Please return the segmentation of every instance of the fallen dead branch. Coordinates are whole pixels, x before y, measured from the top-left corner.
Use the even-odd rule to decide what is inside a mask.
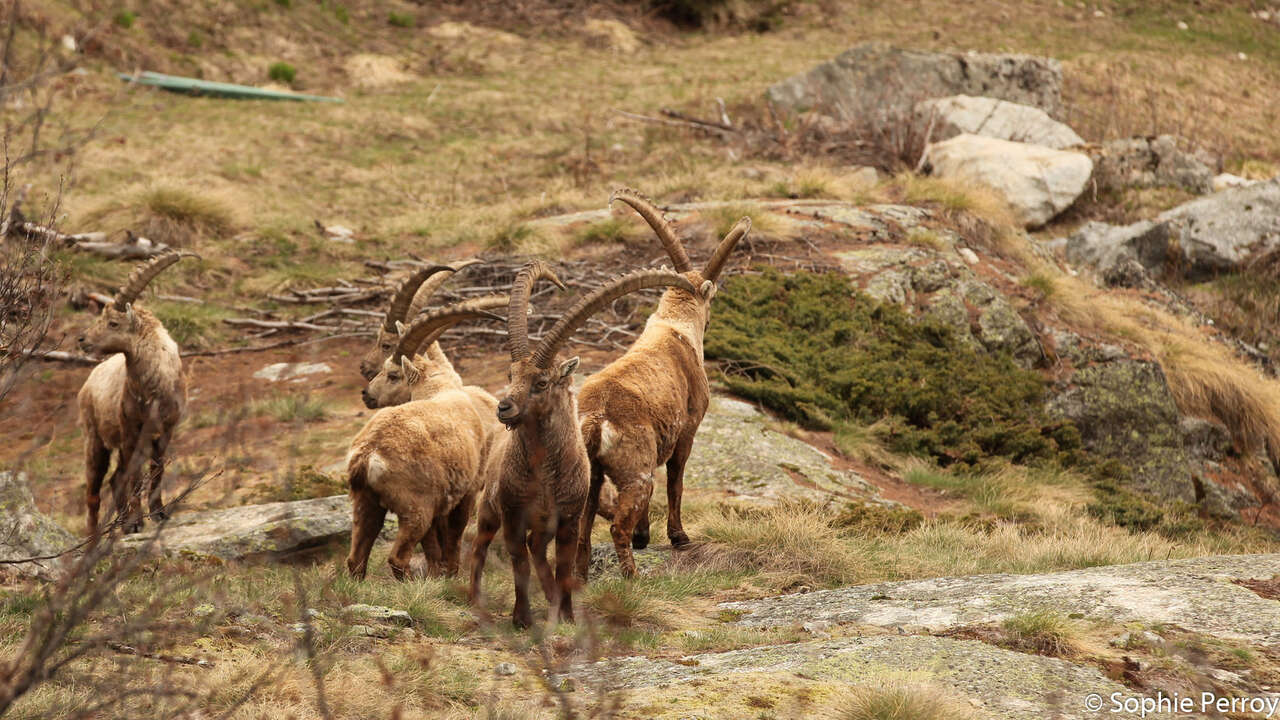
[[[214,664],[210,661],[193,657],[141,651],[132,646],[117,642],[110,641],[106,643],[107,647],[118,653],[175,664],[180,664],[208,668],[213,668]]]

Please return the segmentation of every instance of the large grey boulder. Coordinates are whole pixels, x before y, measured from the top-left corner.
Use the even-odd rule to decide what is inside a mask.
[[[771,86],[766,93],[767,99],[776,105],[796,112],[814,110],[844,121],[863,121],[869,117],[879,122],[908,120],[915,105],[924,100],[959,95],[992,97],[1039,108],[1053,117],[1061,114],[1061,65],[1054,59],[1012,54],[944,53],[905,50],[882,43],[864,43],[844,52],[832,60]]]
[[[25,473],[0,472],[0,560],[10,561],[31,558],[44,558],[64,552],[77,544],[77,538],[37,509]],[[7,574],[45,579],[51,579],[57,566],[57,558],[0,565],[0,575]]]
[[[991,188],[1007,202],[1026,228],[1035,228],[1043,225],[1072,204],[1084,190],[1093,170],[1092,160],[1084,154],[968,134],[962,134],[948,140],[930,145],[925,153],[934,176],[964,181],[978,182]]]
[[[1217,161],[1204,153],[1194,153],[1181,150],[1175,137],[1169,134],[1151,138],[1138,137],[1108,141],[1093,152],[1095,167],[1094,177],[1101,189],[1119,189],[1127,187],[1149,187],[1160,186],[1179,187],[1198,194],[1213,192]]]
[[[932,124],[931,139],[939,142],[962,134],[970,134],[1061,149],[1085,144],[1084,140],[1068,126],[1053,119],[1041,109],[988,97],[958,95],[945,98],[924,101],[916,106],[917,122],[927,129]]]
[[[1064,249],[1067,260],[1074,265],[1093,267],[1108,286],[1133,286],[1141,284],[1135,276],[1162,270],[1169,258],[1170,248],[1169,224],[1143,221],[1127,226],[1116,226],[1091,220],[1064,241]]]
[[[1161,214],[1156,221],[1168,223],[1186,262],[1188,274],[1194,278],[1210,276],[1220,272],[1238,269],[1252,254],[1280,247],[1280,177],[1248,186],[1230,189],[1191,201]]]
[[[280,560],[331,543],[348,539],[351,531],[350,499],[344,495],[290,502],[280,502],[176,514],[157,535],[154,530],[126,537],[122,543],[127,547],[151,546],[167,554],[204,556],[227,560]]]

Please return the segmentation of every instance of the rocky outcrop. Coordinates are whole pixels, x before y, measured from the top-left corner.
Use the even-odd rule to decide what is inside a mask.
[[[1120,189],[1128,187],[1153,187],[1158,186],[1177,187],[1199,194],[1213,192],[1217,160],[1204,153],[1193,153],[1179,149],[1177,137],[1162,135],[1154,138],[1130,138],[1108,141],[1092,152],[1095,165],[1094,178],[1100,189]]]
[[[1053,119],[1041,109],[988,97],[958,95],[924,102],[916,106],[916,121],[926,128],[932,125],[931,139],[936,141],[946,140],[961,134],[969,134],[1060,149],[1083,145],[1085,141],[1068,126]]]
[[[1113,226],[1097,222],[1089,223],[1063,243],[1069,262],[1094,268],[1103,278],[1132,259],[1149,271],[1178,270],[1191,279],[1201,279],[1240,269],[1257,254],[1280,248],[1280,178],[1228,189],[1181,205],[1163,213],[1151,221],[1143,221],[1126,226]]]
[[[1061,114],[1061,66],[1056,60],[1025,55],[966,53],[938,53],[900,49],[881,43],[866,43],[852,48],[830,61],[771,86],[766,93],[767,100],[780,107],[799,112],[814,110],[844,121],[859,121],[869,117],[886,121],[908,120],[915,105],[924,100],[960,95],[991,97],[1038,108],[1053,116]]]
[[[1125,687],[1105,677],[1099,670],[1052,658],[1029,655],[994,647],[978,641],[925,636],[878,635],[757,647],[726,652],[691,655],[674,660],[633,657],[602,663],[582,673],[586,678],[611,689],[635,690],[623,697],[636,699],[635,716],[668,720],[693,717],[725,720],[760,716],[759,707],[779,707],[782,717],[815,717],[814,709],[794,704],[798,688],[811,688],[831,697],[848,697],[855,686],[878,686],[895,677],[942,692],[975,717],[1008,720],[1038,720],[1051,717],[1066,720],[1092,720],[1098,714],[1087,711],[1080,700],[1092,692],[1108,698],[1112,693],[1126,694]],[[655,695],[653,688],[660,688],[661,703],[643,702]]]
[[[1132,622],[1173,625],[1204,635],[1262,645],[1280,643],[1280,603],[1261,597],[1233,580],[1267,580],[1280,573],[1280,554],[1219,556],[1100,567],[1037,575],[998,574],[885,583],[721,604],[719,608],[734,615],[737,625],[762,628],[790,627],[813,621],[938,633],[965,626],[999,622],[1024,612],[1047,611],[1117,624]]]
[[[0,576],[10,574],[25,577],[52,578],[57,566],[57,558],[49,558],[77,545],[77,538],[37,509],[25,473],[0,472],[0,560],[9,562],[0,565]],[[28,562],[11,562],[28,558],[47,558]]]
[[[1023,224],[1029,228],[1039,227],[1070,206],[1083,191],[1092,173],[1092,161],[1084,154],[966,134],[930,146],[926,152],[932,174],[941,177],[984,184],[999,194],[1010,206]]]
[[[1179,423],[1180,418],[1161,366],[1153,362],[1124,357],[1078,367],[1046,407],[1050,415],[1072,421],[1079,430],[1087,450],[1103,457],[1120,460],[1129,471],[1128,482],[1145,496],[1170,501],[1197,502],[1196,491],[1192,481]],[[1078,363],[1087,359],[1067,353],[1068,359]]]

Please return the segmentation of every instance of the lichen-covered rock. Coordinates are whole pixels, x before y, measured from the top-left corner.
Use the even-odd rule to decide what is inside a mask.
[[[962,134],[970,134],[1060,149],[1083,145],[1085,141],[1068,126],[1053,119],[1045,112],[1038,108],[988,97],[957,96],[925,101],[916,106],[917,122],[926,128],[932,123],[933,131],[930,138],[940,141]]]
[[[413,622],[412,617],[407,611],[379,606],[364,604],[352,604],[343,608],[342,612],[347,618],[408,627],[412,626]]]
[[[601,662],[582,669],[582,676],[612,689],[647,689],[623,696],[623,716],[670,719],[695,717],[733,719],[758,716],[759,701],[775,694],[793,697],[797,685],[834,698],[848,694],[852,687],[881,684],[888,679],[902,679],[939,688],[974,710],[976,717],[1035,720],[1048,717],[1083,720],[1097,716],[1087,711],[1080,699],[1093,692],[1108,698],[1112,692],[1127,693],[1124,687],[1102,675],[1098,669],[1061,660],[1006,650],[975,641],[926,636],[879,635],[776,645],[689,656],[674,660],[633,657]],[[812,716],[812,709],[795,708],[795,717]],[[656,694],[649,688],[661,688],[662,702],[651,702]]]
[[[1061,65],[1054,59],[1012,54],[944,53],[908,50],[874,42],[857,45],[829,61],[773,85],[766,92],[767,99],[779,107],[798,112],[814,110],[841,120],[877,119],[883,122],[907,121],[916,103],[929,99],[960,95],[991,97],[1038,108],[1053,116],[1061,114]]]
[[[1147,272],[1160,271],[1169,259],[1170,247],[1169,224],[1144,221],[1121,227],[1091,220],[1064,241],[1064,249],[1067,260],[1077,266],[1094,268],[1108,285],[1133,286],[1125,281],[1131,273],[1128,269],[1131,262],[1136,262],[1141,270]]]
[[[1280,248],[1280,177],[1269,181],[1227,190],[1191,201],[1161,214],[1156,221],[1169,224],[1171,232],[1183,254],[1188,275],[1194,278],[1209,277],[1218,273],[1235,270],[1254,253]]]
[[[291,502],[281,502],[178,514],[166,524],[155,543],[157,548],[169,554],[205,556],[228,560],[255,559],[279,559],[333,542],[349,540],[351,525],[350,500],[345,495]],[[155,536],[152,531],[124,538],[125,547],[135,547],[151,542]]]
[[[809,444],[770,428],[770,419],[749,403],[715,394],[695,440],[694,450],[686,467],[684,486],[701,490],[704,498],[709,490],[733,502],[753,503],[772,502],[790,498],[806,499],[821,503],[836,501],[842,503],[855,499],[892,504],[879,498],[878,489],[853,472],[835,467],[831,458]],[[655,487],[666,487],[659,471]]]
[[[1217,161],[1206,154],[1183,151],[1178,148],[1177,138],[1168,134],[1152,138],[1138,137],[1108,141],[1092,153],[1095,164],[1094,179],[1102,189],[1163,186],[1177,187],[1199,194],[1212,192]]]
[[[76,545],[78,539],[36,508],[25,473],[0,472],[0,559],[9,561],[56,555]],[[50,579],[56,569],[57,559],[47,559],[0,565],[0,573],[11,573],[22,576]]]
[[[1092,160],[1085,154],[967,134],[962,134],[945,141],[931,144],[925,152],[933,175],[956,180],[977,182],[989,187],[1003,198],[1026,228],[1040,227],[1072,204],[1082,193],[1092,173]]]
[[[1087,619],[1115,623],[1171,624],[1201,634],[1265,645],[1280,642],[1280,603],[1261,597],[1232,580],[1268,579],[1280,573],[1280,554],[1220,556],[1109,566],[1035,575],[998,574],[884,583],[721,604],[720,608],[737,614],[735,624],[761,628],[797,626],[804,622],[816,621],[940,632],[968,625],[1000,622],[1021,613],[1040,611],[1081,614]]]
[[[1119,459],[1130,470],[1133,487],[1148,497],[1169,501],[1195,502],[1196,498],[1179,423],[1179,415],[1162,369],[1157,363],[1133,359],[1122,359],[1078,368],[1060,392],[1049,401],[1047,409],[1051,415],[1072,421],[1080,431],[1086,449],[1103,457]]]

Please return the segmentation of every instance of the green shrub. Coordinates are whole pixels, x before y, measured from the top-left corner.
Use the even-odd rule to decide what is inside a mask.
[[[279,82],[286,84],[292,84],[296,76],[296,69],[290,63],[279,61],[271,64],[268,68],[268,76],[272,81]]]
[[[416,24],[413,15],[406,13],[399,13],[393,11],[389,13],[388,20],[389,24],[395,27],[404,28],[412,28]]]
[[[1016,365],[1009,357],[984,354],[961,343],[943,323],[927,318],[913,319],[900,308],[852,291],[847,278],[837,273],[783,275],[771,269],[760,275],[734,278],[718,296],[715,317],[706,341],[706,357],[721,360],[723,380],[733,392],[759,402],[792,421],[823,430],[842,422],[875,423],[881,440],[894,451],[930,457],[945,467],[954,463],[975,464],[985,457],[998,456],[1020,462],[1071,458],[1081,442],[1074,426],[1049,419],[1043,409],[1047,383],[1039,375]]]
[[[113,20],[116,25],[124,29],[130,29],[136,20],[137,16],[133,11],[127,10],[120,10],[115,15]]]

